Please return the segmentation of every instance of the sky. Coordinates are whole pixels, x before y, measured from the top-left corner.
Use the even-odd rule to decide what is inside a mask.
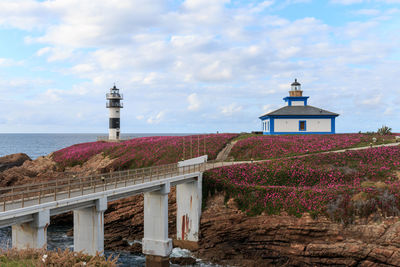
[[[400,133],[400,0],[275,0],[259,1],[217,0],[56,0],[46,1],[24,0],[0,0],[0,133],[104,133],[108,131],[108,113],[105,95],[114,84],[122,90],[124,107],[121,111],[121,133],[174,133],[245,132],[262,130],[259,116],[284,106],[283,98],[288,95],[291,83],[297,77],[306,96],[310,96],[307,104],[340,114],[336,121],[336,132],[375,131],[384,124]]]

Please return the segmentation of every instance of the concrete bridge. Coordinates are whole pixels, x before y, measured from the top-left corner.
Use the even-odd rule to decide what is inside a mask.
[[[42,248],[47,246],[47,228],[50,222],[50,216],[73,211],[74,221],[74,251],[83,251],[91,255],[104,251],[104,212],[106,211],[108,202],[139,194],[144,194],[144,237],[142,241],[143,252],[146,256],[146,264],[153,266],[166,266],[168,262],[168,257],[172,250],[172,242],[168,235],[168,196],[171,186],[176,186],[177,218],[177,240],[183,246],[192,245],[198,241],[199,224],[201,212],[202,182],[202,174],[205,170],[222,165],[220,164],[207,164],[207,155],[172,164],[82,177],[73,177],[45,182],[12,187],[0,188],[0,227],[12,226],[12,246],[16,248]]]

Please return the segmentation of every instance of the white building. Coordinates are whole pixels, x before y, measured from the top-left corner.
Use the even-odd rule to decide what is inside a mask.
[[[258,117],[262,120],[262,130],[264,134],[269,134],[273,135],[278,134],[335,134],[335,119],[339,114],[324,110],[320,108],[307,105],[308,96],[302,96],[301,84],[296,79],[291,85],[291,89],[288,97],[282,98],[287,102],[287,106],[281,108]]]

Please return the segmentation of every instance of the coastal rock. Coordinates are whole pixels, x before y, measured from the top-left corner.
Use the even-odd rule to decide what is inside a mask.
[[[196,264],[196,259],[191,257],[171,257],[170,259],[170,263],[174,264],[183,265],[192,265]]]
[[[47,156],[48,157],[40,157],[32,161],[28,160],[24,161],[22,165],[11,168],[4,171],[0,173],[0,187],[19,185],[29,183],[34,183],[42,181],[46,181],[65,177],[67,174],[63,172],[56,172],[56,164],[51,158]]]
[[[20,166],[26,161],[31,161],[31,158],[27,155],[23,153],[16,153],[18,154],[13,154],[7,155],[3,157],[0,157],[0,172],[4,171],[8,169],[16,166]]]
[[[116,160],[108,157],[106,157],[101,154],[98,154],[93,156],[87,161],[84,164],[71,167],[68,167],[64,170],[70,173],[78,173],[81,175],[89,175],[97,173],[101,173],[113,171],[112,167],[112,163]]]
[[[333,222],[326,218],[313,219],[307,214],[300,218],[284,214],[280,215],[262,215],[250,217],[237,209],[231,199],[225,206],[223,195],[218,195],[208,200],[207,207],[202,214],[201,223],[200,249],[196,253],[197,257],[221,264],[240,266],[321,266],[327,265],[344,266],[400,266],[400,246],[398,242],[400,234],[400,222],[395,217],[384,220],[380,223],[372,223],[353,225],[345,225]]]

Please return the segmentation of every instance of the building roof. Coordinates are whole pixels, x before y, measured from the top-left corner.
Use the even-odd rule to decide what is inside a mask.
[[[259,117],[272,116],[324,116],[339,116],[339,114],[328,111],[315,107],[307,105],[308,106],[286,106],[271,112],[265,114]]]

